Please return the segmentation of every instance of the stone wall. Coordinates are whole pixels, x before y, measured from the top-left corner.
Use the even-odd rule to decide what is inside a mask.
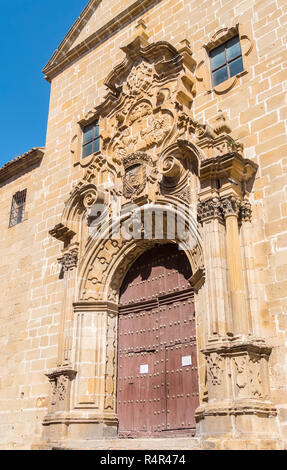
[[[273,349],[271,356],[271,386],[273,403],[278,406],[282,437],[287,438],[287,387],[286,334],[287,243],[286,110],[286,31],[287,11],[286,2],[282,0],[269,0],[237,1],[161,0],[141,15],[147,27],[146,32],[152,42],[167,41],[175,46],[188,38],[196,63],[196,93],[191,112],[196,120],[214,125],[220,109],[235,136],[245,147],[245,156],[259,165],[251,198],[253,217],[249,236],[250,256],[245,260],[256,268],[256,278],[251,280],[250,298],[260,312],[260,318],[254,318],[254,323],[260,327],[267,342]],[[50,107],[45,155],[41,167],[1,186],[1,292],[1,371],[0,392],[2,396],[0,438],[2,448],[28,448],[41,440],[41,422],[46,410],[49,390],[48,381],[44,374],[56,367],[58,350],[58,328],[63,292],[63,280],[59,279],[57,260],[61,252],[62,245],[47,234],[58,222],[73,184],[81,178],[84,170],[77,164],[73,141],[78,131],[78,121],[89,111],[100,103],[106,93],[104,81],[114,66],[125,58],[119,47],[130,42],[136,31],[137,19],[132,20],[52,79]],[[208,59],[204,46],[208,47],[238,24],[242,40],[245,71],[234,83],[211,89]],[[79,37],[91,34],[132,3],[104,0]],[[21,185],[28,188],[28,220],[11,229],[7,229],[11,198]],[[240,243],[246,244],[242,234]]]

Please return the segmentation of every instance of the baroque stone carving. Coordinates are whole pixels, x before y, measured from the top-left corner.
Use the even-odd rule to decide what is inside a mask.
[[[224,218],[230,215],[234,215],[239,218],[239,222],[246,221],[251,221],[252,212],[251,205],[248,200],[244,199],[243,201],[239,198],[232,196],[222,198],[218,197],[214,197],[198,203],[198,219],[199,223],[204,223],[211,219],[218,218],[223,224]]]
[[[217,218],[222,222],[223,222],[223,218],[222,207],[221,201],[219,197],[215,197],[204,201],[200,201],[198,204],[198,219],[200,223],[206,222],[207,221],[213,218]]]
[[[221,199],[222,212],[223,212],[224,217],[231,216],[229,215],[234,215],[238,217],[240,211],[241,203],[240,199],[234,196],[228,196],[230,197],[225,197]]]
[[[123,194],[126,199],[130,199],[141,194],[145,188],[147,180],[147,176],[146,165],[150,164],[150,160],[147,155],[140,152],[137,152],[127,156],[123,160],[124,171],[123,190]]]
[[[268,373],[268,361],[271,350],[267,347],[263,341],[252,337],[246,338],[242,337],[238,337],[233,340],[226,338],[221,338],[217,341],[211,342],[206,349],[202,351],[206,356],[208,367],[208,376],[211,383],[215,388],[209,390],[209,397],[213,399],[215,398],[223,402],[231,398],[229,390],[232,390],[232,396],[234,400],[233,406],[235,410],[238,402],[238,407],[242,400],[256,399],[262,401],[262,407],[270,408],[270,403],[265,401],[268,397],[266,391],[266,382],[264,379]],[[221,369],[227,379],[224,390],[219,397],[216,386],[220,385],[221,380],[217,378],[222,376],[217,368]]]
[[[216,386],[221,385],[222,381],[223,371],[223,361],[221,357],[221,356],[216,353],[212,353],[207,357],[208,375],[212,384]]]
[[[241,208],[241,213],[240,211],[241,220],[245,222],[249,221],[250,222],[252,218],[252,207],[250,203],[247,199],[245,199],[242,201]]]
[[[51,411],[55,410],[56,411],[63,411],[67,410],[70,391],[70,386],[72,381],[75,377],[77,372],[72,369],[58,369],[50,373],[46,374],[50,382],[51,386]]]
[[[234,360],[236,367],[237,373],[236,380],[236,384],[239,390],[244,389],[245,389],[248,383],[247,372],[247,357],[245,356],[239,356],[234,358]]]
[[[252,395],[256,398],[263,398],[262,387],[262,376],[261,363],[260,365],[261,358],[257,356],[251,356],[250,359],[249,369],[250,371],[250,381],[251,391]]]
[[[62,257],[58,259],[58,261],[62,266],[63,271],[66,272],[70,270],[72,270],[77,267],[78,259],[78,249],[79,248],[75,247],[65,253]]]

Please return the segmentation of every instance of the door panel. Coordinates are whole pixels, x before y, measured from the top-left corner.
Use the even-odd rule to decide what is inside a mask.
[[[197,369],[196,343],[186,344],[180,344],[166,348],[166,363],[167,417],[167,430],[180,429],[186,429],[195,428],[195,424],[194,411],[199,405],[197,381],[194,380]]]
[[[187,431],[194,433],[195,427],[194,412],[198,405],[198,389],[193,292],[188,281],[191,274],[189,263],[184,253],[174,245],[165,245],[150,250],[135,262],[125,278],[121,291],[119,312],[118,383],[117,399],[119,423],[119,436],[124,437],[155,436],[161,437],[170,431],[175,434]]]
[[[142,352],[140,353],[134,353],[124,354],[121,359],[120,364],[122,367],[121,377],[119,377],[118,404],[118,413],[121,418],[120,432],[122,436],[131,437],[142,434],[151,434],[154,426],[158,425],[158,417],[153,413],[157,407],[157,403],[160,398],[160,391],[156,386],[156,381],[152,380],[155,372],[154,366],[156,362],[155,357],[155,353],[151,352]],[[147,409],[150,411],[147,413]]]

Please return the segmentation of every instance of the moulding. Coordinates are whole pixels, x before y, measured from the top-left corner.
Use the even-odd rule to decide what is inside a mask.
[[[82,23],[86,21],[85,17],[89,11],[84,10],[84,11],[78,20],[71,29],[43,70],[45,77],[49,82],[62,70],[70,64],[76,59],[78,59],[84,54],[96,47],[101,43],[112,36],[122,28],[129,24],[134,17],[134,19],[149,8],[157,4],[162,0],[138,0],[109,21],[96,32],[69,51],[66,51],[66,45],[70,45],[74,38],[75,34],[79,29]]]
[[[0,183],[6,181],[12,177],[17,175],[21,172],[26,170],[30,168],[38,163],[40,163],[44,155],[44,147],[35,147],[29,151],[5,164],[0,170]]]

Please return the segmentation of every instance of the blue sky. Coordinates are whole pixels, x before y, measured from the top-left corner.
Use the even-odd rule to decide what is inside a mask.
[[[0,20],[1,33],[0,54],[1,71],[0,76],[0,137],[1,141],[0,160],[0,167],[8,161],[34,147],[45,145],[46,129],[49,101],[50,85],[44,78],[42,70],[76,19],[87,4],[89,0],[16,0],[10,1],[0,0],[1,11]]]

